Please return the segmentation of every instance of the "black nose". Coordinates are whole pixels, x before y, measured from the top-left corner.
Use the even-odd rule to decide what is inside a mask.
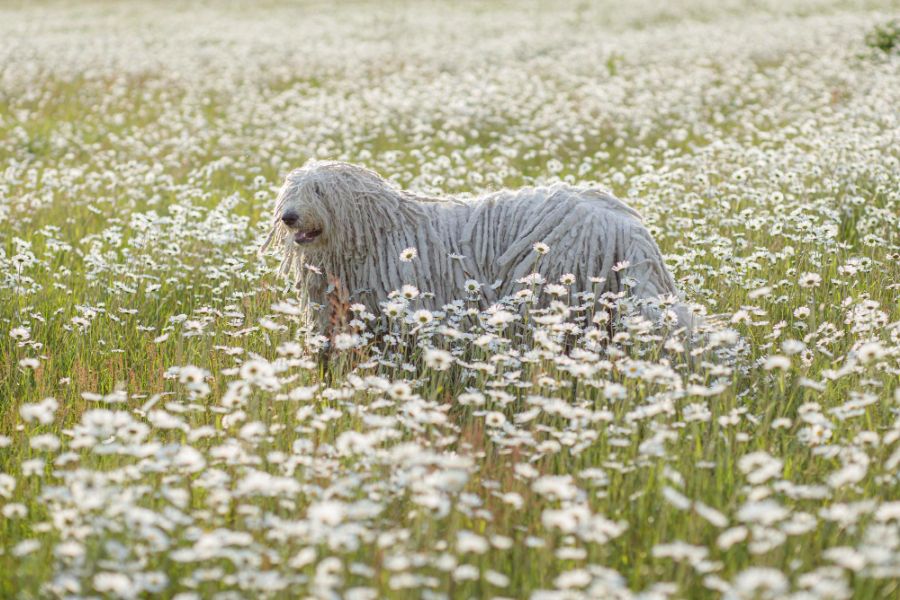
[[[292,211],[288,211],[282,214],[281,220],[288,226],[293,226],[297,223],[299,218],[297,213]]]

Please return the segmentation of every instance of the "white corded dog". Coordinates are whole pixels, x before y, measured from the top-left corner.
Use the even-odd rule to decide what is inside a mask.
[[[390,293],[409,283],[430,294],[424,298],[424,307],[436,309],[466,296],[466,281],[480,282],[483,308],[523,288],[516,280],[537,271],[548,281],[557,282],[563,275],[574,274],[573,291],[624,292],[638,301],[645,316],[656,321],[665,316],[676,325],[690,328],[694,319],[689,308],[678,301],[675,282],[666,267],[658,247],[635,210],[603,190],[561,184],[497,192],[469,200],[430,197],[401,190],[371,170],[343,162],[311,162],[289,174],[277,198],[272,229],[261,250],[283,246],[282,273],[295,276],[310,308],[325,304],[330,277],[335,277],[350,294],[350,301],[362,303],[377,315]],[[418,258],[408,262],[400,261],[401,252],[410,247],[418,249]],[[534,244],[545,244],[550,250],[537,261]]]

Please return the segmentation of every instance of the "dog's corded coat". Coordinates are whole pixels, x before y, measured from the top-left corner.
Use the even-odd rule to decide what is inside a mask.
[[[278,195],[272,228],[261,249],[283,246],[282,274],[293,274],[309,302],[325,304],[329,276],[337,277],[355,302],[360,302],[376,315],[391,292],[409,283],[434,296],[422,298],[426,307],[435,308],[467,296],[464,286],[468,279],[480,282],[483,307],[524,288],[517,280],[535,271],[554,283],[567,273],[576,275],[575,291],[622,292],[644,301],[644,314],[655,319],[660,313],[653,300],[667,296],[670,303],[678,292],[658,247],[635,210],[603,190],[560,184],[493,193],[474,199],[435,198],[400,190],[373,171],[342,162],[313,162],[290,173]],[[301,245],[294,242],[293,231],[319,231],[312,243]],[[673,305],[680,325],[690,326],[691,313],[682,303]],[[297,227],[290,228],[281,221],[287,210],[298,215]],[[402,250],[415,247],[419,257],[409,262],[399,260]],[[550,250],[540,258],[533,247],[538,241],[548,245]]]

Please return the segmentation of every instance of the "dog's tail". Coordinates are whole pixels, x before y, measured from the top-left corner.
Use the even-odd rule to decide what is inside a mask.
[[[696,331],[702,323],[702,319],[691,306],[684,302],[671,273],[666,266],[661,251],[649,232],[643,225],[638,223],[634,225],[624,250],[625,262],[620,273],[628,280],[631,296],[637,300],[645,317],[654,322],[667,321],[690,333]]]

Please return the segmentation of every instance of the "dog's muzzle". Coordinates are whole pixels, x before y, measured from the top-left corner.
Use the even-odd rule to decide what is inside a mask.
[[[295,243],[301,245],[310,243],[314,241],[322,232],[318,229],[311,230],[304,230],[296,232],[293,237]]]
[[[321,229],[314,228],[304,230],[296,231],[293,235],[294,242],[299,245],[307,244],[312,242],[322,233]],[[295,229],[300,219],[298,213],[292,210],[288,210],[281,215],[281,220],[288,228]]]
[[[299,215],[294,211],[287,211],[282,214],[281,219],[284,224],[289,227],[294,227],[297,223],[299,219]]]

